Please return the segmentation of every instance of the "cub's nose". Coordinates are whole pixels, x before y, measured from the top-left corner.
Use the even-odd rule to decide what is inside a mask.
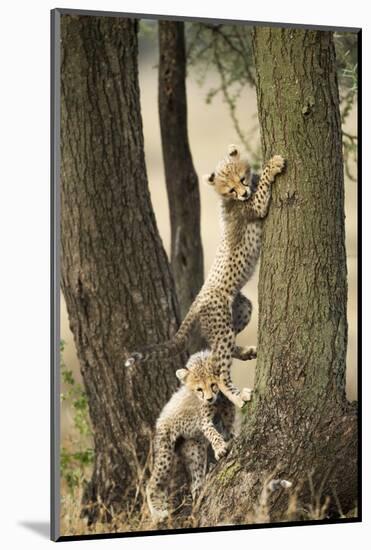
[[[247,199],[249,195],[248,196],[248,191],[245,191],[243,195],[241,196],[245,199]]]

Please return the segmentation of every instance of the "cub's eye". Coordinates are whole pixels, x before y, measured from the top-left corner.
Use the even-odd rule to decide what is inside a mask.
[[[235,191],[234,188],[230,188],[232,189],[229,189],[229,193],[231,193]]]
[[[196,391],[198,392],[202,392],[203,391],[202,388],[197,388]]]
[[[217,392],[218,388],[217,384],[213,384],[212,383],[211,388],[214,393]]]
[[[246,177],[242,177],[240,180],[241,183],[246,186],[248,185],[248,182],[246,181]]]

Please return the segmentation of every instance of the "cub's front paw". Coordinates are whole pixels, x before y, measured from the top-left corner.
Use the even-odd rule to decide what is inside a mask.
[[[245,402],[243,403],[250,401],[252,397],[253,390],[249,388],[245,387],[247,388],[243,388],[241,392],[241,399]]]
[[[242,397],[235,397],[235,399],[233,401],[234,405],[240,409],[242,409],[244,406],[246,402],[246,401],[243,400]]]
[[[270,159],[269,164],[272,172],[274,176],[282,172],[285,166],[285,160],[282,156],[278,155],[275,155]]]
[[[241,360],[249,360],[256,359],[257,357],[257,351],[255,346],[247,346],[241,348],[240,357]]]
[[[228,445],[225,443],[226,444],[222,445],[215,450],[215,457],[217,461],[221,458],[227,454],[228,450]]]

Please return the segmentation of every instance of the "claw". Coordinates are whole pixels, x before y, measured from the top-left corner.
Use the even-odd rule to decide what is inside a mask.
[[[229,450],[227,445],[226,445],[220,449],[219,450],[215,452],[215,457],[217,461],[226,455],[228,451]]]
[[[277,174],[278,174],[282,172],[286,165],[286,161],[283,157],[279,155],[274,155],[271,160],[271,164],[273,171]]]
[[[241,392],[241,397],[244,402],[250,401],[252,397],[253,390],[249,388],[243,388],[243,390]]]

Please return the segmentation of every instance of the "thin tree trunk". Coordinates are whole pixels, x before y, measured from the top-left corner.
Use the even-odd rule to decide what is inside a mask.
[[[345,399],[345,367],[347,340],[347,280],[344,223],[344,190],[339,101],[332,34],[328,32],[287,29],[255,28],[253,42],[256,66],[258,107],[264,158],[279,153],[287,159],[287,171],[274,185],[271,207],[264,226],[259,285],[259,319],[258,358],[254,398],[244,419],[241,434],[230,454],[211,474],[200,502],[200,524],[209,526],[224,521],[242,523],[290,519],[287,504],[288,495],[297,493],[300,505],[316,504],[314,495],[323,503],[326,496],[331,498],[330,513],[334,513],[338,501],[344,513],[354,507],[357,501],[357,420],[355,409]],[[267,492],[265,483],[272,477],[290,480],[294,486],[288,491]],[[297,517],[309,518],[296,510]]]
[[[184,23],[172,21],[159,21],[159,42],[160,52],[159,75],[159,106],[162,146],[171,225],[171,263],[182,317],[183,319],[203,283],[203,255],[200,230],[200,200],[197,174],[194,168],[188,140],[186,86],[185,87],[186,69]]]
[[[166,340],[174,334],[178,325],[177,304],[173,282],[150,202],[143,148],[143,139],[139,97],[137,57],[137,22],[133,19],[63,15],[61,25],[62,46],[61,167],[61,207],[62,285],[88,399],[94,434],[95,460],[93,475],[85,494],[85,512],[90,522],[98,519],[98,502],[109,511],[123,511],[135,504],[131,497],[147,458],[152,428],[160,410],[176,386],[175,368],[182,365],[181,358],[170,364],[137,366],[131,370],[124,368],[127,351],[140,348],[145,344]]]

